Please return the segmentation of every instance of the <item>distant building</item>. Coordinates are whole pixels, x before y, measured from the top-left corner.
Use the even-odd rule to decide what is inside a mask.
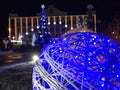
[[[79,27],[78,26],[78,24],[79,20],[83,20],[82,21],[86,18],[88,19],[87,25],[88,23],[88,28],[89,28],[96,32],[96,15],[95,13],[91,13],[89,12],[85,15],[67,15],[67,12],[64,12],[57,9],[52,5],[50,6],[49,7],[49,8],[45,10],[47,15],[48,23],[50,30],[50,32],[53,38],[59,37],[67,31],[71,29]],[[31,44],[31,43],[33,32],[35,32],[39,26],[40,13],[39,15],[39,12],[36,16],[20,17],[16,15],[18,14],[9,14],[8,23],[9,38],[12,42],[16,42],[24,44]]]
[[[116,42],[120,44],[120,16],[118,15],[114,15],[116,16],[113,16],[112,22],[108,24],[108,26],[106,32],[107,32],[106,35],[107,36],[111,38],[116,41]]]

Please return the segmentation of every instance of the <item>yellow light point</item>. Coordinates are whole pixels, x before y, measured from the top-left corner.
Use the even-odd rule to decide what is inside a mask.
[[[44,35],[40,35],[41,39],[43,36]]]
[[[115,37],[118,38],[118,36]]]
[[[14,62],[11,60],[6,61],[9,63]]]
[[[113,35],[115,32],[112,32]]]

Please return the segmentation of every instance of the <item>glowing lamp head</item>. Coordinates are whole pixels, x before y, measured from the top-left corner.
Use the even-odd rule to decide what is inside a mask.
[[[32,58],[35,63],[39,58],[37,55],[34,55]]]

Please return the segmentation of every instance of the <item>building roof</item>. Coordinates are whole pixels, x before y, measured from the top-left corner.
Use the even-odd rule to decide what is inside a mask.
[[[54,16],[63,15],[67,15],[67,12],[64,12],[56,8],[55,7],[54,5],[50,5],[45,11],[47,16]],[[37,15],[40,15],[38,12]]]

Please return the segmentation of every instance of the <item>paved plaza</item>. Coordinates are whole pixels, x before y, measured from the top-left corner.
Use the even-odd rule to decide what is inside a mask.
[[[35,66],[31,63],[29,62],[26,62],[22,63],[15,65],[12,66],[12,64],[10,68],[0,72],[0,90],[32,90],[32,76],[33,66]]]
[[[0,90],[32,90],[32,75],[34,63],[32,61],[32,56],[37,54],[38,56],[39,54],[39,52],[0,52]]]

